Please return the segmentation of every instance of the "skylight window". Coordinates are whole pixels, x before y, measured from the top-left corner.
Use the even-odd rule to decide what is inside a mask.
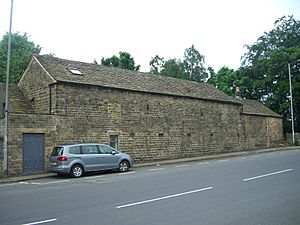
[[[72,74],[77,75],[83,75],[81,71],[77,68],[75,67],[69,67],[68,69]]]

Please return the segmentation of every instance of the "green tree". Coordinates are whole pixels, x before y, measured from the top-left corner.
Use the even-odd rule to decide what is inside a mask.
[[[119,57],[118,57],[114,55],[113,56],[109,58],[104,58],[104,56],[101,60],[101,64],[107,66],[111,66],[119,68],[133,70],[137,71],[140,69],[140,65],[137,65],[136,67],[134,59],[129,53],[125,52],[119,52]]]
[[[199,82],[203,82],[207,79],[208,75],[206,68],[204,66],[204,56],[199,53],[195,48],[193,44],[192,47],[185,50],[183,60],[174,58],[166,61],[165,62],[164,58],[157,55],[151,59],[150,64],[150,72],[154,74],[188,80]]]
[[[159,57],[157,54],[155,57],[151,58],[151,60],[149,64],[150,66],[150,73],[154,74],[159,75],[161,71],[165,64],[165,62],[163,57]]]
[[[11,42],[10,65],[10,72],[9,83],[18,83],[22,75],[26,69],[31,59],[33,54],[39,54],[42,48],[38,45],[35,45],[34,42],[30,41],[29,37],[26,33],[22,34],[18,33],[11,34]],[[8,38],[10,34],[6,33],[0,42],[0,82],[5,82],[6,78],[6,68],[7,56]]]
[[[185,71],[188,77],[188,80],[191,80],[199,82],[204,82],[208,78],[208,74],[206,69],[204,66],[205,61],[205,57],[199,53],[199,51],[195,49],[194,45],[191,46],[191,47],[185,50],[184,55],[183,64],[182,64]]]
[[[210,83],[214,85],[215,87],[229,95],[234,96],[238,81],[237,80],[237,72],[233,69],[229,69],[228,67],[224,66],[216,73],[212,72],[210,72],[210,77],[208,81],[208,83]],[[212,70],[210,69],[209,69],[210,71]]]
[[[170,59],[165,62],[163,67],[160,73],[160,75],[165,76],[172,77],[180,79],[186,79],[188,78],[186,73],[185,72],[181,61],[175,58],[174,59]]]
[[[300,21],[293,18],[293,16],[285,16],[275,21],[273,30],[266,32],[253,44],[246,45],[247,51],[242,58],[242,66],[237,74],[240,85],[244,87],[244,93],[246,97],[259,99],[269,107],[278,113],[284,116],[286,123],[290,127],[290,122],[287,122],[290,117],[289,96],[289,86],[288,69],[287,64],[292,63],[291,71],[293,79],[292,84],[293,84],[295,109],[294,115],[296,115],[296,131],[300,132],[300,95],[299,91],[300,87],[300,61],[296,61],[300,59]]]

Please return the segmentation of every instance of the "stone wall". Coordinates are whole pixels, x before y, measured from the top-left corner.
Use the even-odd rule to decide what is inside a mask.
[[[24,133],[32,133],[45,134],[45,169],[46,169],[49,156],[52,149],[55,144],[56,130],[56,119],[53,115],[30,114],[25,114],[9,113],[8,129],[8,171],[9,175],[22,174],[22,138]],[[3,172],[2,163],[2,159],[0,160],[1,166],[0,171]],[[4,134],[0,134],[0,137]]]
[[[9,113],[9,174],[22,174],[22,137],[24,133],[45,133],[45,169],[47,165],[47,161],[53,146],[60,144],[87,142],[98,142],[109,144],[111,135],[118,135],[120,149],[132,155],[136,162],[150,161],[199,156],[203,155],[275,146],[283,139],[281,118],[242,114],[242,105],[174,96],[122,90],[89,85],[65,83],[61,82],[49,85],[51,80],[47,74],[38,66],[36,61],[32,61],[32,66],[28,69],[19,86],[32,102],[37,114],[27,114]],[[2,119],[0,126],[4,123]]]
[[[229,104],[195,99],[126,91],[76,84],[72,85],[66,83],[56,88],[56,100],[54,112],[58,114],[57,133],[60,134],[57,138],[57,143],[88,142],[98,142],[109,143],[109,134],[114,133],[119,134],[119,145],[122,150],[132,155],[136,161],[144,161],[162,159],[178,158],[196,156],[230,151],[241,150],[240,144],[242,136],[240,111],[241,105]]]
[[[281,118],[271,117],[267,117],[267,134],[268,140],[267,147],[275,147],[285,142],[283,132],[283,119]]]
[[[54,82],[54,81],[40,65],[37,61],[33,58],[30,64],[27,69],[18,85],[21,90],[27,98],[31,103],[36,113],[49,113],[50,101],[50,88],[49,84]]]
[[[243,115],[243,149],[252,149],[266,147],[272,147],[277,146],[284,141],[283,134],[283,129],[282,118],[270,117],[254,115]]]

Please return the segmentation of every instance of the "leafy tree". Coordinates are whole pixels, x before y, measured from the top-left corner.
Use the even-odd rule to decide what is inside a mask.
[[[189,80],[198,82],[202,82],[206,80],[208,76],[207,70],[204,66],[204,56],[199,53],[195,48],[193,44],[192,47],[185,50],[183,60],[174,58],[166,61],[161,57],[157,55],[151,59],[150,64],[150,72],[154,74],[165,76],[173,77],[181,79]]]
[[[119,67],[119,58],[117,56],[113,55],[112,57],[108,58],[104,59],[106,58],[102,58],[101,60],[101,64],[107,66]]]
[[[188,78],[186,73],[185,72],[181,61],[175,58],[174,59],[170,59],[165,62],[163,67],[160,73],[160,75],[165,76],[172,77],[180,79],[186,79]]]
[[[195,49],[194,45],[191,46],[191,47],[185,50],[184,54],[183,67],[188,76],[188,79],[191,80],[199,82],[204,82],[208,78],[208,74],[205,67],[204,68],[205,59],[204,61],[204,56],[200,54],[198,50]]]
[[[293,94],[295,106],[294,108],[296,117],[296,131],[300,132],[300,95],[299,91],[300,87],[300,61],[296,61],[300,59],[300,21],[293,18],[293,16],[285,16],[275,21],[274,25],[275,27],[270,31],[264,33],[253,45],[246,45],[247,51],[242,58],[242,66],[238,73],[238,78],[240,86],[248,87],[244,89],[246,97],[255,98],[259,99],[269,107],[278,113],[284,116],[286,122],[290,117],[290,109],[289,105],[290,101],[289,96],[289,90],[288,63],[291,63],[292,83],[294,92]]]
[[[104,58],[104,56],[101,60],[101,64],[107,66],[111,66],[120,68],[125,69],[133,70],[137,71],[140,69],[140,65],[137,65],[136,67],[134,59],[129,53],[125,52],[119,52],[119,57],[118,57],[114,55],[113,56],[109,58]]]
[[[210,72],[210,77],[208,81],[208,83],[210,83],[214,85],[215,87],[229,95],[234,96],[237,85],[237,72],[233,69],[229,69],[228,67],[224,66],[216,73],[212,72]],[[212,71],[211,68],[210,71]]]
[[[161,71],[165,64],[164,58],[163,57],[159,57],[157,54],[156,56],[152,58],[149,64],[150,66],[150,73],[156,74],[156,75],[160,74]]]
[[[11,34],[11,42],[10,65],[10,72],[9,83],[18,83],[23,73],[26,69],[31,59],[33,54],[39,54],[42,48],[38,45],[35,45],[29,38],[26,33],[22,34],[18,33]],[[6,33],[0,42],[0,82],[5,82],[6,78],[6,74],[7,52],[9,33]]]

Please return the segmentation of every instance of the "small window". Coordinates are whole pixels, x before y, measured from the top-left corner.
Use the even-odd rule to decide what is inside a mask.
[[[96,145],[84,145],[83,144],[82,149],[83,154],[98,154],[98,149]]]
[[[117,135],[110,135],[110,146],[116,149],[120,148],[119,147],[119,136]]]
[[[80,146],[74,146],[69,148],[69,153],[72,154],[80,154]]]
[[[158,137],[164,137],[164,133],[160,133],[159,132]]]
[[[81,71],[77,68],[75,67],[69,67],[68,69],[72,74],[77,75],[83,75]]]

